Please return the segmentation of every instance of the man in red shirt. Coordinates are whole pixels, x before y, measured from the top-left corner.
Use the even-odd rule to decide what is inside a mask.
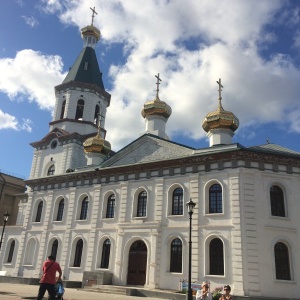
[[[62,273],[60,265],[56,262],[55,263],[55,258],[52,256],[48,256],[48,258],[43,264],[42,271],[43,269],[43,275],[41,280],[40,281],[40,285],[37,300],[42,300],[44,295],[47,289],[51,300],[55,300],[55,285],[56,281],[60,281]],[[56,280],[56,272],[60,273],[59,274],[59,276]]]

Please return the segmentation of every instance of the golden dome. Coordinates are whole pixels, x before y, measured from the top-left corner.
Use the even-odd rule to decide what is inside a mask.
[[[223,108],[221,102],[222,98],[221,94],[223,86],[221,83],[221,77],[217,83],[219,86],[218,93],[219,91],[219,106],[217,110],[212,112],[208,113],[202,123],[202,126],[205,131],[208,132],[213,129],[217,129],[219,128],[232,130],[234,132],[239,126],[239,120],[232,112],[226,111]]]
[[[221,128],[224,129],[229,129],[233,131],[235,131],[239,126],[239,120],[232,112],[224,110],[221,104],[220,98],[219,100],[219,108],[215,111],[208,113],[202,123],[202,126],[205,131],[208,132],[213,129]]]
[[[166,118],[169,118],[172,112],[171,108],[169,105],[162,101],[157,97],[155,98],[157,99],[149,101],[145,103],[141,113],[144,118],[147,116],[153,115],[157,115],[162,116]]]
[[[83,37],[87,35],[92,35],[96,38],[97,42],[99,40],[101,35],[100,30],[93,26],[93,25],[89,25],[81,29],[81,36]]]
[[[166,118],[167,119],[169,118],[172,112],[172,110],[170,106],[164,102],[159,99],[159,85],[161,80],[159,76],[159,72],[158,75],[154,75],[157,79],[157,84],[156,82],[157,87],[156,92],[156,98],[153,100],[149,101],[145,103],[141,113],[144,118],[147,116],[154,115],[162,116]]]
[[[88,138],[83,144],[85,153],[99,153],[107,155],[110,151],[111,150],[111,146],[109,142],[105,140],[98,134],[96,136]]]

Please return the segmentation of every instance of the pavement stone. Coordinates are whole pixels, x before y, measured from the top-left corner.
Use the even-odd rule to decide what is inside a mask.
[[[141,297],[111,294],[85,291],[84,289],[77,289],[65,288],[64,300],[109,300],[139,300],[143,299],[162,300],[159,298],[145,297],[141,298]],[[27,299],[28,300],[32,299],[32,300],[36,299],[39,287],[35,285],[31,285],[8,283],[0,283],[0,300],[23,300]]]

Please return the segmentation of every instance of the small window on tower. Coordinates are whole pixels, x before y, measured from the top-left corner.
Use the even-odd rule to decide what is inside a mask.
[[[88,68],[88,62],[85,62],[84,65],[84,70],[87,70]]]

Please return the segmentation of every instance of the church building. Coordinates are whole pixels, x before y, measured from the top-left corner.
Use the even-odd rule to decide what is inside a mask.
[[[40,278],[42,274],[41,266],[47,255],[54,255],[62,268],[64,281],[83,281],[93,274],[101,274],[104,283],[123,286],[139,285],[151,289],[165,289],[178,290],[180,281],[188,278],[189,216],[186,205],[191,199],[196,204],[192,218],[192,282],[200,282],[206,280],[211,282],[211,290],[229,283],[234,295],[298,298],[300,290],[300,223],[298,219],[300,212],[300,153],[272,144],[249,147],[231,141],[239,125],[239,118],[226,109],[226,99],[222,99],[222,85],[219,79],[219,94],[216,98],[216,110],[207,113],[202,125],[209,138],[209,145],[205,148],[197,149],[173,142],[166,133],[167,122],[172,112],[171,107],[159,97],[159,76],[157,76],[157,91],[153,100],[147,101],[141,109],[141,117],[145,119],[145,133],[119,151],[115,153],[106,137],[105,123],[107,110],[110,106],[111,96],[105,89],[95,51],[95,47],[101,36],[100,31],[92,24],[81,29],[84,45],[82,50],[63,82],[55,88],[56,102],[49,133],[38,141],[31,143],[34,153],[30,177],[26,182],[28,189],[27,194],[20,200],[16,225],[6,228],[0,256],[1,271],[5,271],[6,276],[30,278]]]

